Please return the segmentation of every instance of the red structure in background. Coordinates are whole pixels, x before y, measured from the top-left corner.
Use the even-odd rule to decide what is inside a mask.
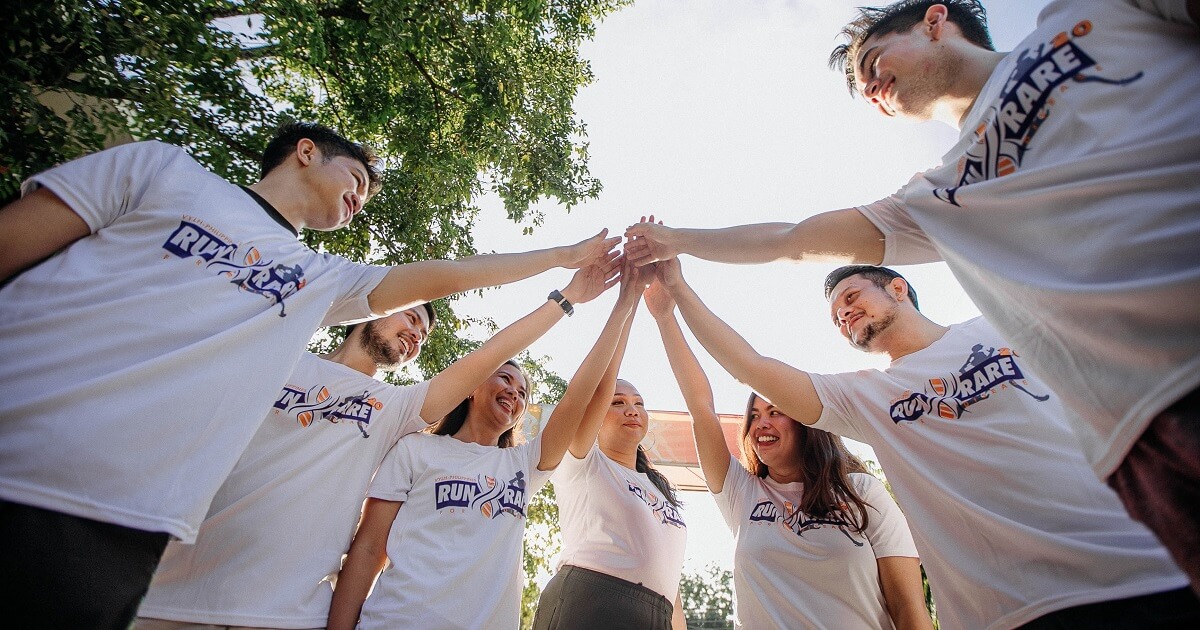
[[[699,464],[692,432],[692,418],[688,412],[651,410],[649,431],[643,445],[653,463],[679,490],[694,491],[708,491]],[[732,454],[740,455],[739,434],[743,416],[739,414],[720,414],[720,419],[726,442]],[[530,405],[525,424],[526,437],[534,435],[540,426],[542,417],[553,409],[553,405]]]

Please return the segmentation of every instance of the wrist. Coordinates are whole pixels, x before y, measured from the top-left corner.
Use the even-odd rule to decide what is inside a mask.
[[[546,300],[556,303],[557,306],[562,309],[565,315],[570,316],[574,314],[573,301],[562,291],[569,291],[570,287],[561,291],[557,290],[551,291]]]

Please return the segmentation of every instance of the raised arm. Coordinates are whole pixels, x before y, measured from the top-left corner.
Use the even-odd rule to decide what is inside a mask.
[[[684,280],[678,265],[666,266],[659,277],[677,303],[685,321],[697,339],[714,359],[739,381],[748,385],[794,419],[807,425],[816,422],[823,409],[810,376],[805,372],[772,358],[761,355],[742,337],[727,324],[710,311],[700,298]]]
[[[618,299],[618,307],[624,302],[630,310],[621,331],[617,346],[602,377],[584,411],[582,419],[569,447],[573,456],[580,459],[586,455],[596,441],[598,433],[614,396],[617,377],[627,345],[629,336],[637,305],[645,286],[642,272],[627,264],[622,270],[621,289]]]
[[[372,498],[367,498],[361,521],[336,582],[327,624],[328,630],[352,630],[357,624],[363,604],[377,575],[384,569],[387,560],[386,546],[390,530],[402,503]]]
[[[69,244],[90,234],[90,228],[84,220],[55,194],[48,189],[40,188],[0,209],[0,284],[21,271],[39,262]]]
[[[588,405],[595,395],[600,382],[616,351],[625,322],[630,316],[637,302],[618,298],[611,314],[596,342],[568,384],[565,394],[547,421],[541,435],[542,445],[538,469],[544,471],[556,468],[577,434]]]
[[[771,223],[744,225],[717,229],[672,228],[649,221],[630,226],[624,235],[631,240],[625,251],[635,265],[642,265],[686,254],[717,262],[743,264],[756,264],[783,260],[844,262],[878,264],[883,260],[884,249],[883,234],[857,209],[849,208],[818,214],[799,223]]]
[[[369,305],[374,314],[383,315],[464,291],[514,282],[556,267],[579,268],[614,248],[621,241],[620,237],[607,238],[607,228],[596,235],[577,244],[519,253],[472,256],[456,260],[429,260],[394,266],[369,296]]]
[[[700,364],[686,340],[674,314],[675,302],[661,281],[656,279],[645,293],[647,307],[657,323],[667,357],[692,419],[694,435],[702,471],[709,490],[714,493],[721,493],[729,468],[731,454],[725,441],[716,409],[711,385]],[[657,274],[666,274],[670,265],[678,265],[678,258],[659,262]]]
[[[421,412],[421,417],[431,424],[451,410],[506,361],[532,344],[564,317],[565,313],[558,303],[547,299],[543,304],[529,314],[495,334],[477,349],[458,360],[432,379]],[[583,304],[590,301],[618,282],[621,265],[618,252],[604,252],[592,263],[578,270],[561,293],[573,305]]]

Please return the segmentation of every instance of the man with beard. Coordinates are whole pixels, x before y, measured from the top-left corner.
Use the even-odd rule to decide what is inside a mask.
[[[959,139],[938,166],[915,175],[895,194],[872,203],[818,214],[798,223],[745,225],[713,230],[675,230],[642,222],[626,234],[642,238],[641,252],[630,250],[638,265],[684,253],[719,262],[759,263],[785,259],[900,265],[944,260],[975,304],[1059,397],[1094,473],[1114,488],[1131,514],[1155,531],[1200,592],[1200,266],[1200,106],[1195,96],[1200,93],[1200,0],[1054,0],[1038,15],[1037,28],[1009,53],[995,52],[980,0],[904,0],[881,8],[866,8],[841,31],[848,41],[834,49],[829,64],[845,75],[850,90],[887,117],[942,121],[959,129]],[[853,172],[869,178],[872,167],[862,163]]]
[[[138,613],[137,630],[192,628],[197,624],[262,628],[323,628],[328,615],[334,579],[355,531],[368,484],[385,455],[400,438],[442,418],[501,365],[539,338],[564,317],[565,309],[552,299],[508,327],[428,381],[398,387],[372,378],[379,371],[415,360],[435,323],[434,309],[428,303],[352,328],[343,343],[326,355],[305,354],[240,460],[215,497],[194,545],[169,544]],[[562,299],[576,305],[588,302],[614,283],[619,269],[615,253],[606,261],[581,269],[561,292]]]
[[[762,355],[708,309],[683,279],[676,259],[659,263],[659,275],[697,339],[733,376],[764,396],[792,420],[872,445],[907,518],[935,598],[938,618],[944,628],[1081,627],[1196,627],[1200,622],[1200,602],[1187,586],[1189,582],[1151,532],[1128,516],[1115,494],[1091,474],[1058,400],[983,317],[950,326],[938,325],[919,312],[916,293],[902,276],[889,268],[861,265],[837,268],[824,283],[834,323],[855,348],[890,357],[889,368],[834,375],[811,374]]]

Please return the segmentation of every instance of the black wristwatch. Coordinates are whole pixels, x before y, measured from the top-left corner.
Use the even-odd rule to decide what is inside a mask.
[[[574,311],[573,306],[561,293],[559,290],[552,290],[546,299],[556,302],[562,309],[567,316],[572,316]]]

